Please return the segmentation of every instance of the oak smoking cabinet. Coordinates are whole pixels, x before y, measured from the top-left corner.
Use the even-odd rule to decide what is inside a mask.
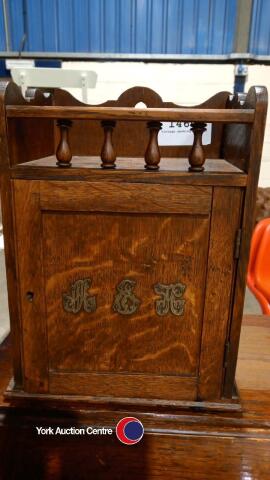
[[[208,408],[240,409],[234,383],[245,288],[245,281],[267,106],[267,93],[265,87],[253,87],[242,98],[222,91],[198,107],[184,108],[164,101],[151,89],[136,87],[126,91],[117,100],[94,106],[82,104],[66,92],[56,89],[46,96],[39,90],[28,102],[23,98],[18,87],[11,82],[1,93],[1,188],[6,261],[13,350],[14,377],[5,394],[11,399],[84,400],[89,403],[103,403],[135,405],[196,406]],[[189,122],[194,136],[193,145],[157,145],[162,122]],[[202,138],[207,122],[212,125],[211,144],[202,146]],[[141,101],[149,108],[134,108]]]

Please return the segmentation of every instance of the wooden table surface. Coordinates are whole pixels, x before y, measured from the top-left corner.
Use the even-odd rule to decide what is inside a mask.
[[[41,410],[13,407],[3,401],[2,393],[11,374],[10,355],[10,346],[8,341],[0,350],[0,480],[10,480],[22,478],[39,480],[116,479],[171,479],[266,480],[270,480],[270,317],[260,316],[246,316],[243,323],[237,374],[237,382],[243,408],[243,413],[207,413],[184,411],[162,411],[158,413],[141,411],[119,411],[112,412],[105,408],[90,411],[48,412]],[[124,446],[114,436],[37,436],[35,425],[50,426],[115,425],[117,420],[127,415],[135,415],[144,423],[145,435],[141,442],[134,446]]]

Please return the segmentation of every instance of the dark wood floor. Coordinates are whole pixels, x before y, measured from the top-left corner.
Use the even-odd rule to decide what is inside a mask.
[[[242,333],[237,378],[243,409],[243,413],[214,413],[210,414],[191,411],[170,411],[162,410],[158,412],[111,410],[107,407],[96,408],[89,412],[82,406],[80,410],[58,411],[54,409],[47,411],[35,406],[14,407],[4,401],[2,394],[11,375],[11,361],[9,340],[1,346],[0,357],[0,479],[9,480],[25,478],[38,480],[125,479],[167,479],[270,480],[270,318],[250,316],[245,318]],[[124,446],[114,436],[38,436],[35,426],[80,426],[84,425],[115,426],[117,420],[128,414],[136,415],[143,423],[146,433],[141,442],[134,446]]]

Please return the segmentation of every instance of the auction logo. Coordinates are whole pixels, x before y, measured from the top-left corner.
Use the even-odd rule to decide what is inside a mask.
[[[128,445],[132,445],[138,443],[142,438],[144,434],[144,428],[141,422],[137,418],[133,417],[125,417],[119,421],[116,427],[116,434],[118,439],[124,444]]]

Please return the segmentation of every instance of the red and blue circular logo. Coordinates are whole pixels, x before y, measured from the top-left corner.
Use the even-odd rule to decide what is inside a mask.
[[[133,417],[125,417],[119,421],[116,427],[116,434],[118,439],[124,444],[129,445],[133,445],[139,442],[142,438],[144,434],[144,428],[141,422],[137,418]]]

